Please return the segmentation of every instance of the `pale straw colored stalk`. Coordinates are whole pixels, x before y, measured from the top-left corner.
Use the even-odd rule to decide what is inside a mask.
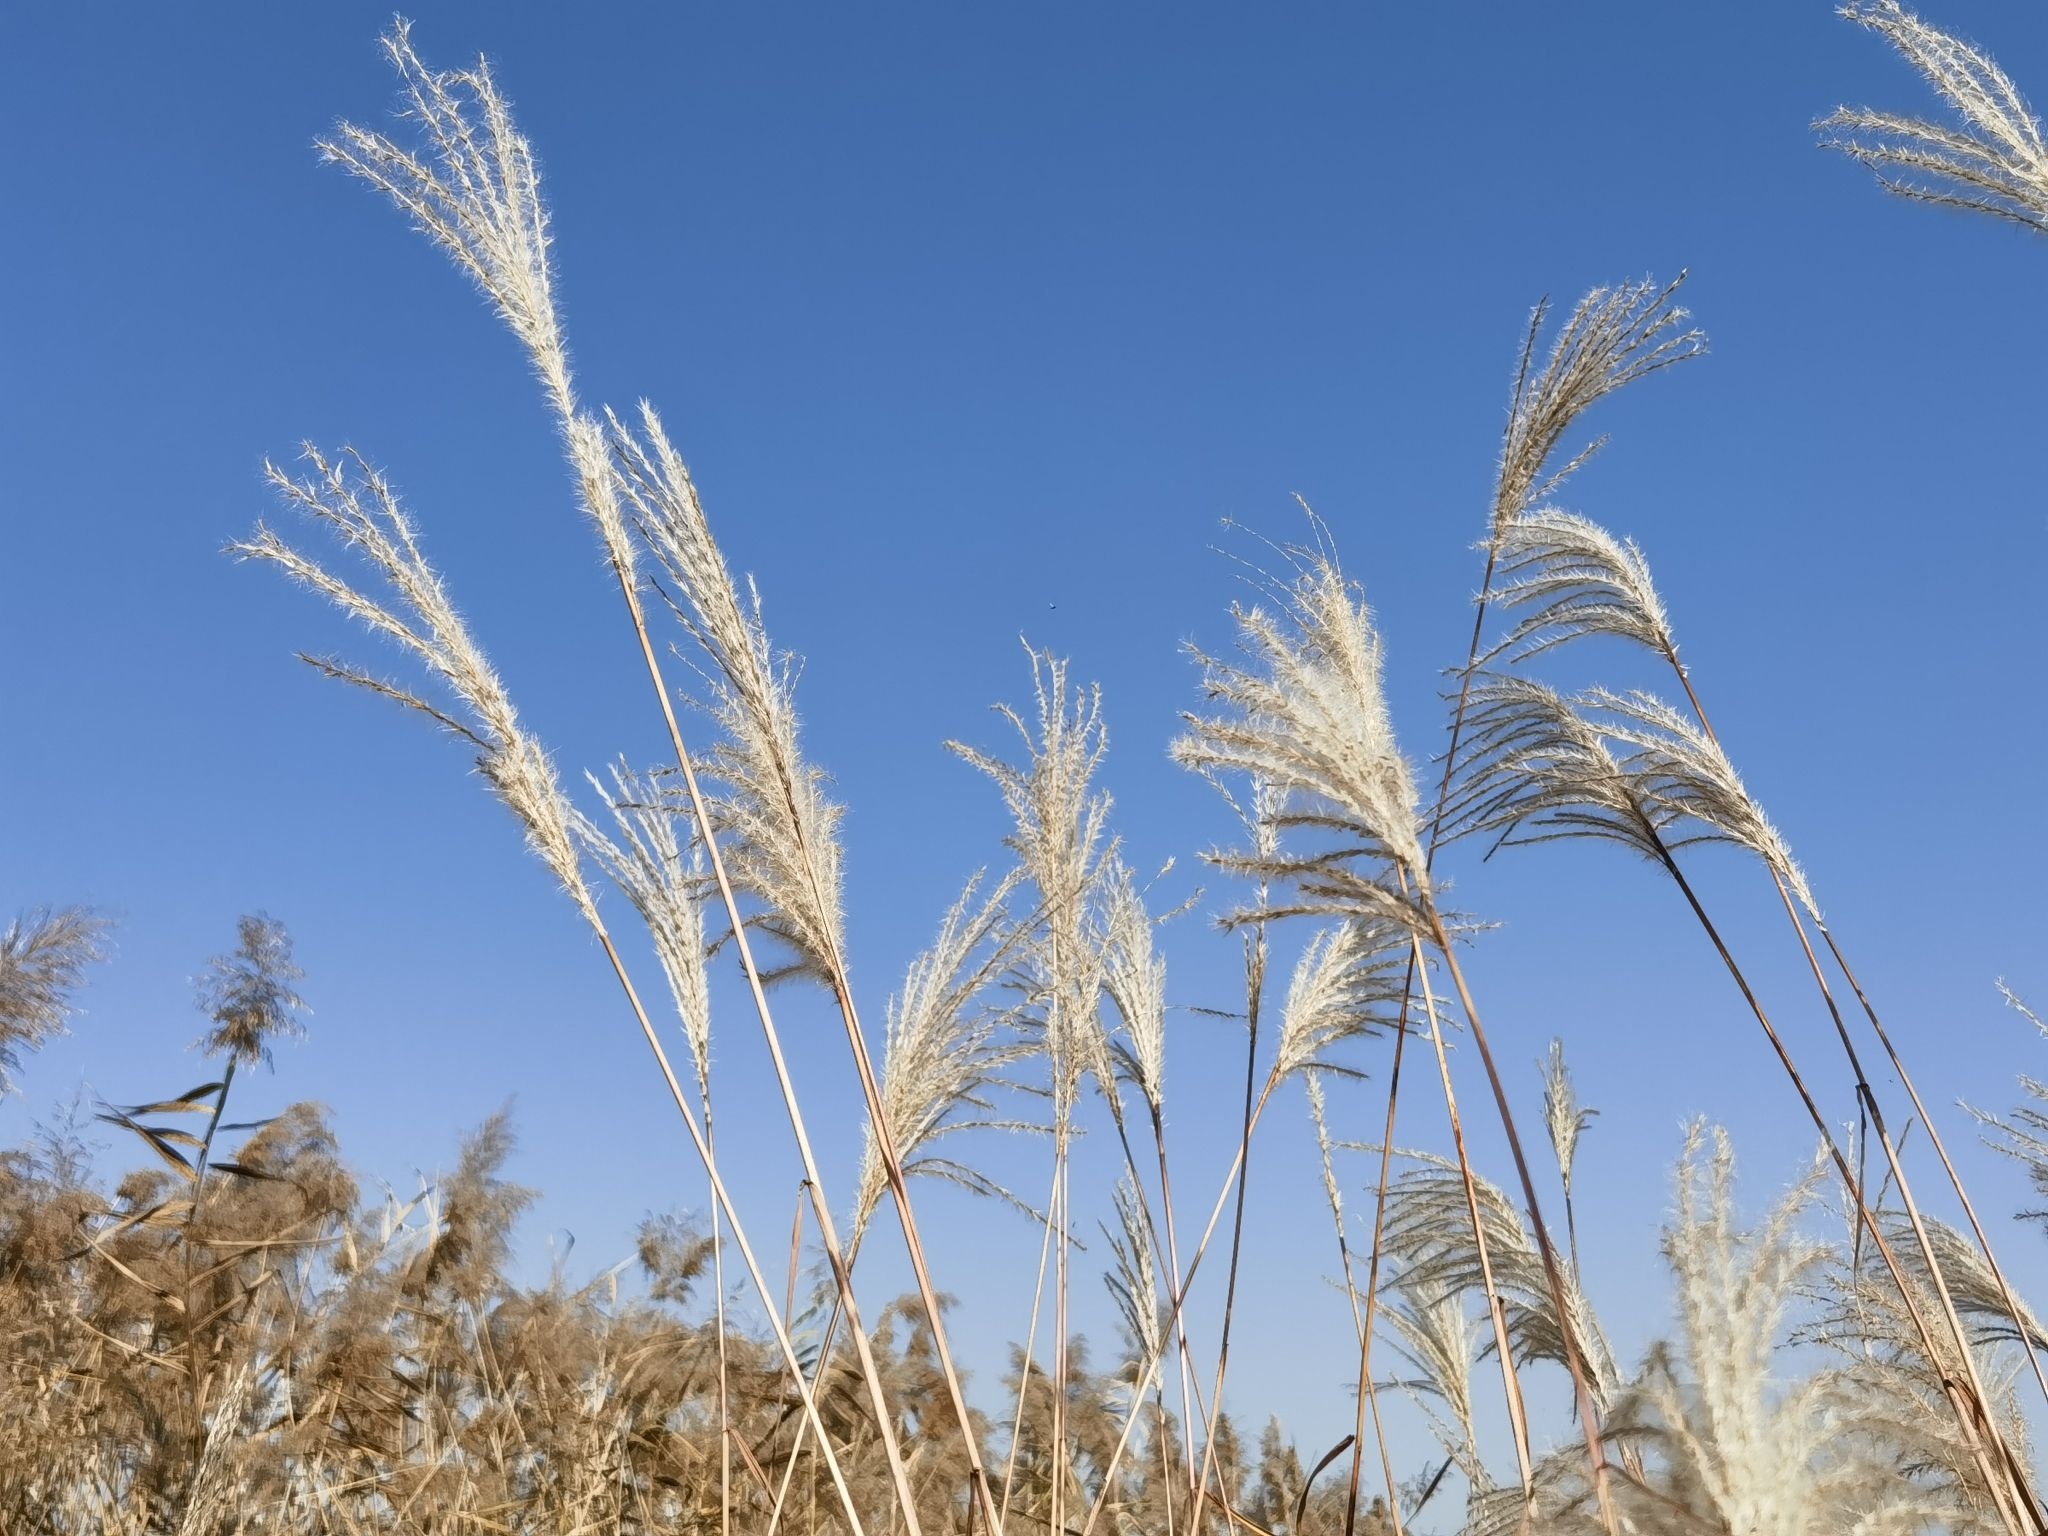
[[[322,147],[328,155],[390,196],[476,282],[529,352],[557,418],[577,480],[582,507],[596,526],[632,622],[732,929],[806,1171],[820,1206],[820,1234],[837,1280],[845,1266],[797,1102],[730,878],[647,628],[620,495],[633,487],[615,471],[603,424],[579,412],[553,293],[547,217],[531,152],[485,67],[444,77],[421,64],[401,23],[386,39],[387,51],[405,83],[412,115],[422,126],[434,155],[430,162],[367,130],[344,123]],[[805,827],[794,812],[817,805],[816,780],[796,762],[790,717],[755,707],[724,719],[741,730],[732,763],[764,763],[786,774],[767,797],[766,826],[788,834],[770,846],[795,857],[773,916],[801,923],[817,914],[837,920],[837,861],[827,817],[824,842],[804,842]],[[992,1532],[995,1510],[892,1142],[884,1124],[880,1142],[937,1352]],[[881,1120],[880,1097],[831,921],[810,923],[805,931],[836,995],[872,1117]],[[895,1433],[850,1293],[844,1297],[911,1534],[917,1536],[917,1520]],[[685,473],[680,479],[701,529],[703,520]],[[714,599],[737,608],[728,578]],[[757,694],[741,698],[743,706],[774,702]],[[741,835],[743,855],[759,847]],[[705,527],[703,540],[723,575]],[[748,757],[747,747],[777,749]],[[732,660],[714,648],[714,661]]]
[[[318,670],[421,712],[476,750],[478,770],[493,793],[521,822],[529,846],[551,871],[604,950],[683,1121],[757,1290],[772,1310],[772,1295],[741,1227],[710,1147],[585,880],[575,832],[576,819],[542,746],[527,732],[503,686],[450,601],[440,577],[421,552],[412,525],[385,481],[356,458],[353,480],[342,463],[307,449],[314,476],[296,482],[272,465],[267,474],[280,495],[362,557],[392,589],[392,603],[376,601],[262,526],[233,552],[273,563],[406,651],[454,701],[449,709],[337,660],[307,657]],[[771,1323],[784,1364],[793,1374],[806,1412],[822,1436],[822,1422],[787,1331],[771,1312]],[[826,1461],[853,1531],[861,1530],[851,1493],[828,1443]]]
[[[1342,1275],[1361,1358],[1370,1359],[1353,1258],[1347,1236],[1341,1191],[1335,1173],[1333,1151],[1327,1123],[1325,1100],[1318,1074],[1309,1072],[1305,1080],[1311,1119],[1317,1140],[1326,1199],[1331,1210]],[[1354,1441],[1362,1432],[1363,1418],[1368,1407],[1389,1494],[1385,1504],[1391,1515],[1395,1536],[1402,1536],[1398,1485],[1392,1466],[1375,1383],[1363,1374],[1359,1382],[1359,1426],[1353,1430]],[[1354,1483],[1348,1491],[1347,1509],[1354,1508],[1358,1491]]]

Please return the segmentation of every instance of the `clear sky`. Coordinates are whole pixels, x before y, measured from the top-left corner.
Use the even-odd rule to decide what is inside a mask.
[[[1880,44],[1809,0],[1655,7],[1608,1],[1567,6],[422,7],[415,40],[430,62],[489,54],[544,162],[572,348],[593,401],[655,400],[695,470],[733,564],[759,576],[775,638],[803,654],[808,742],[847,802],[852,959],[871,1019],[967,873],[1002,859],[996,796],[940,743],[1005,744],[987,704],[1026,692],[1020,632],[1104,685],[1119,828],[1139,868],[1180,856],[1161,892],[1192,889],[1198,851],[1230,836],[1220,805],[1163,757],[1194,682],[1181,642],[1225,643],[1234,572],[1212,549],[1223,516],[1289,537],[1299,492],[1325,516],[1387,629],[1392,696],[1412,755],[1438,748],[1440,668],[1458,662],[1513,353],[1534,300],[1680,268],[1712,354],[1602,409],[1613,442],[1566,502],[1644,542],[1718,726],[1795,846],[1935,1101],[2005,1105],[2044,1049],[1995,998],[1994,976],[2045,996],[2040,597],[2048,247],[2011,229],[1883,199],[1858,168],[1814,148],[1810,120],[1841,102],[1926,110],[1922,86]],[[339,115],[380,123],[392,101],[375,6],[11,7],[0,25],[0,349],[1,907],[86,901],[121,922],[73,1037],[32,1060],[0,1126],[11,1141],[77,1091],[131,1102],[186,1083],[191,977],[253,908],[293,927],[316,1015],[242,1107],[325,1100],[359,1169],[403,1186],[447,1162],[459,1131],[516,1098],[522,1179],[546,1189],[524,1245],[536,1273],[572,1233],[581,1270],[621,1258],[643,1212],[700,1204],[701,1178],[593,945],[448,743],[293,662],[295,648],[376,649],[273,577],[218,553],[269,509],[258,464],[303,440],[355,444],[392,474],[523,707],[570,772],[663,745],[531,380],[482,302],[386,206],[314,159],[310,141]],[[1612,848],[1569,848],[1453,863],[1461,905],[1502,927],[1479,940],[1473,978],[1533,1129],[1537,1056],[1562,1033],[1597,1121],[1580,1173],[1592,1290],[1630,1356],[1664,1317],[1655,1241],[1682,1121],[1706,1113],[1733,1127],[1759,1200],[1801,1168],[1811,1140],[1735,996],[1668,888]],[[1320,1445],[1348,1422],[1345,1315],[1298,1094],[1259,1147],[1231,1405],[1254,1424],[1274,1410]],[[1021,1218],[934,1188],[920,1207],[984,1393],[1027,1313],[1037,1239]],[[745,1011],[720,993],[726,1156],[765,1247],[785,1230],[797,1178]],[[1182,1010],[1169,1046],[1177,1179],[1191,1220],[1221,1176],[1243,1061],[1233,1028]],[[1853,1111],[1764,885],[1732,859],[1703,858],[1704,881],[1841,1117]],[[848,1169],[859,1127],[843,1043],[819,998],[782,1000],[830,1163]],[[1942,0],[1930,11],[2048,94],[2048,14],[1982,0]],[[1230,1007],[1232,946],[1192,915],[1171,936],[1173,1003]],[[1037,1199],[1043,1150],[1001,1143],[976,1154]],[[1382,1078],[1337,1097],[1340,1135],[1376,1136]],[[2016,1169],[1971,1151],[1990,1211],[2029,1203]],[[2040,1237],[2015,1228],[2004,1246],[2041,1299]],[[1406,1140],[1442,1146],[1441,1110],[1418,1094]],[[1106,1353],[1115,1335],[1091,1278],[1081,1319]],[[878,1242],[866,1290],[890,1295],[902,1268]],[[1507,1174],[1477,1110],[1475,1149]]]

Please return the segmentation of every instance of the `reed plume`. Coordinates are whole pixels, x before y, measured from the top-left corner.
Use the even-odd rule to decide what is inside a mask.
[[[1005,1070],[1023,1058],[1026,1047],[1006,1033],[1004,1017],[985,1003],[985,992],[1009,962],[1018,935],[1007,924],[1006,907],[1019,879],[1013,872],[980,895],[983,874],[976,873],[945,916],[935,940],[911,965],[900,991],[889,1001],[882,1097],[904,1173],[936,1178],[1022,1206],[1014,1194],[971,1165],[936,1148],[941,1139],[971,1131],[1031,1131],[1031,1123],[999,1114],[990,1094],[1006,1086]],[[886,1192],[886,1172],[872,1127],[863,1141],[853,1229],[856,1245]]]
[[[13,1091],[22,1053],[37,1051],[49,1040],[63,1032],[74,1007],[70,996],[82,985],[87,967],[105,958],[108,923],[84,907],[36,908],[16,916],[0,934],[0,1096]]]
[[[1928,24],[1894,0],[1867,0],[1842,7],[1843,16],[1884,38],[1915,68],[1959,121],[1953,126],[1875,109],[1840,107],[1817,122],[1822,144],[1868,166],[1886,191],[1909,199],[1985,214],[2048,233],[2048,151],[2039,122],[2016,85],[1987,53]]]
[[[827,794],[825,773],[804,758],[794,700],[795,660],[776,653],[766,632],[757,591],[744,601],[714,537],[690,474],[651,406],[642,403],[638,432],[611,416],[608,431],[623,506],[665,577],[661,595],[708,660],[698,672],[719,737],[703,766],[717,786],[707,804],[735,885],[764,904],[754,924],[780,941],[793,955],[795,968],[829,983],[839,970],[843,941],[842,852],[837,831],[843,811]]]

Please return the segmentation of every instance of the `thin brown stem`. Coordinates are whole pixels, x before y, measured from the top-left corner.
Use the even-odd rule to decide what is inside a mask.
[[[1346,1536],[1354,1536],[1361,1474],[1364,1419],[1369,1404],[1388,1491],[1387,1503],[1396,1536],[1403,1536],[1399,1492],[1395,1479],[1371,1375],[1371,1347],[1378,1294],[1398,1096],[1406,1039],[1411,1029],[1407,1021],[1407,989],[1398,1025],[1390,1074],[1387,1109],[1382,1142],[1371,1253],[1368,1262],[1363,1318],[1359,1332],[1359,1371],[1360,1391],[1346,1508]],[[1416,955],[1411,947],[1409,974],[1412,982]]]
[[[661,706],[679,771],[683,774],[693,817],[722,901],[768,1048],[810,1191],[823,1247],[851,1323],[857,1356],[910,1536],[921,1534],[907,1473],[883,1387],[851,1288],[851,1282],[795,1090],[732,885],[691,756],[684,743],[666,682],[651,640],[630,567],[615,552],[613,569],[632,619],[645,666]],[[843,1012],[851,1006],[841,986]],[[932,1325],[937,1330],[936,1307],[932,1307]],[[962,1427],[968,1424],[962,1404]]]
[[[1242,1244],[1257,1077],[1256,1060],[1266,959],[1266,936],[1263,922],[1245,940],[1247,980],[1247,1046],[1243,1125],[1237,1162],[1236,1201],[1215,1381],[1210,1400],[1220,1421]],[[1201,1500],[1208,1484],[1217,1439],[1212,1429],[1206,1437],[1199,1481],[1191,1491],[1195,1500],[1194,1530],[1198,1536],[1201,1528]]]
[[[1487,542],[1487,555],[1465,664],[1460,673],[1460,684],[1425,848],[1423,876],[1430,876],[1441,843],[1442,827],[1483,637],[1498,561],[1501,527],[1499,510],[1496,506]],[[1371,1344],[1376,1316],[1377,1279],[1385,1224],[1401,1054],[1408,1028],[1420,951],[1412,947],[1403,988],[1375,1208],[1373,1249],[1369,1267],[1368,1294],[1360,1352],[1360,1384],[1369,1380]],[[1364,1442],[1362,1420],[1355,1426],[1346,1510],[1345,1536],[1355,1536],[1358,1492],[1361,1479]],[[1382,1438],[1382,1459],[1388,1482],[1388,1507],[1393,1513],[1395,1536],[1402,1536],[1398,1494]],[[1538,329],[1532,324],[1525,343],[1515,389],[1518,398],[1525,383]]]
[[[983,1461],[973,1419],[947,1338],[940,1301],[911,1204],[906,1178],[843,963],[834,944],[830,956],[833,986],[858,1071],[879,1154],[899,1218],[935,1354],[958,1427],[988,1535],[1001,1536],[1000,1517]]]
[[[731,1422],[729,1368],[721,1217],[714,1204],[712,1214],[712,1254],[715,1294],[715,1325],[717,1332],[717,1398],[721,1454],[720,1469],[721,1536],[731,1536],[733,1428]],[[716,1145],[709,1085],[701,1084],[701,1098],[704,1116],[704,1136],[707,1149],[715,1159]]]
[[[1553,1244],[1543,1218],[1528,1163],[1493,1053],[1447,932],[1432,897],[1424,891],[1424,907],[1439,952],[1443,955],[1482,1061],[1517,1172],[1558,1321],[1568,1367],[1573,1383],[1584,1437],[1603,1518],[1610,1534],[1616,1530],[1598,1409],[1587,1378],[1577,1320],[1569,1304]]]
[[[1056,1134],[1056,1179],[1058,1187],[1058,1214],[1055,1232],[1053,1369],[1051,1375],[1051,1469],[1049,1526],[1053,1532],[1065,1531],[1066,1399],[1070,1343],[1068,1331],[1070,1186],[1070,1156],[1069,1133],[1063,1124]]]
[[[1165,1216],[1166,1251],[1170,1291],[1179,1283],[1180,1269],[1177,1230],[1164,1135],[1162,1110],[1155,1106],[1150,1111],[1158,1163],[1161,1198]],[[1184,1457],[1190,1477],[1193,1473],[1195,1419],[1191,1395],[1193,1366],[1184,1313],[1177,1306],[1174,1311],[1175,1338],[1178,1350],[1184,1448]],[[1204,1409],[1203,1430],[1205,1435],[1212,1431]]]
[[[1775,885],[1854,1073],[1859,1105],[1875,1132],[1928,1270],[1929,1279],[1957,1347],[1984,1428],[2004,1465],[2013,1470],[2015,1495],[2039,1528],[2043,1528],[2036,1499],[2016,1470],[2018,1462],[1993,1414],[1968,1333],[1959,1314],[1900,1157],[1887,1128],[1882,1110],[1867,1078],[1833,994],[1782,875],[1772,869]],[[1858,1200],[1862,1200],[1862,1171],[1859,1167]]]
[[[806,1416],[818,1434],[829,1471],[854,1536],[859,1536],[863,1529],[851,1493],[820,1419],[817,1405],[788,1332],[772,1309],[772,1293],[753,1253],[710,1148],[689,1107],[686,1094],[607,929],[593,917],[589,920],[647,1041],[706,1172],[714,1196],[730,1228],[752,1282],[767,1308],[772,1330],[785,1367],[794,1379]]]
[[[1225,1174],[1205,1229],[1173,1298],[1169,1324],[1178,1321],[1203,1260],[1235,1189],[1247,1141],[1241,1141],[1233,1161]],[[1135,1410],[1125,1416],[1118,1441],[1102,1474],[1103,1489],[1094,1502],[1079,1536],[1089,1536],[1108,1503],[1109,1483],[1120,1465],[1138,1416]],[[1251,1126],[1255,1129],[1278,1083],[1270,1073],[1252,1113]],[[1151,1382],[1164,1361],[1164,1351],[1152,1356],[1140,1377],[1139,1393],[1150,1390]],[[1211,1405],[1220,1416],[1220,1404]]]
[[[1442,1032],[1441,1016],[1435,1001],[1419,936],[1411,936],[1412,960],[1424,994],[1424,1004],[1439,1070],[1461,1182],[1474,1235],[1475,1251],[1484,1284],[1486,1307],[1500,1365],[1523,1496],[1525,1527],[1533,1501],[1533,1477],[1527,1417],[1503,1303],[1492,1270],[1476,1184],[1464,1136],[1462,1122]]]

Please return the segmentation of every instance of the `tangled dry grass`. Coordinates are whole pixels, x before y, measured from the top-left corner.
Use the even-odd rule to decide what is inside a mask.
[[[671,751],[590,779],[588,812],[521,715],[388,479],[357,453],[306,449],[304,471],[269,476],[299,535],[261,526],[234,553],[278,567],[396,648],[410,679],[313,656],[318,671],[394,702],[460,743],[600,948],[701,1164],[704,1221],[650,1220],[633,1264],[586,1282],[516,1280],[511,1230],[533,1195],[504,1178],[512,1131],[501,1116],[469,1135],[453,1175],[409,1197],[364,1195],[315,1104],[254,1124],[226,1119],[236,1080],[300,1027],[302,979],[281,925],[251,916],[199,989],[208,1082],[101,1113],[143,1165],[110,1182],[65,1127],[0,1156],[0,1521],[8,1531],[149,1533],[1006,1532],[1331,1536],[1373,1532],[2048,1532],[2028,1421],[2048,1337],[2013,1287],[1897,1043],[1789,845],[1735,769],[1640,548],[1556,500],[1598,442],[1582,432],[1602,399],[1702,354],[1673,281],[1596,288],[1558,321],[1539,306],[1518,352],[1469,653],[1456,670],[1441,776],[1426,785],[1386,703],[1377,621],[1316,517],[1236,614],[1237,653],[1195,656],[1206,700],[1172,750],[1227,797],[1244,836],[1212,854],[1244,990],[1209,1007],[1244,1026],[1244,1108],[1222,1187],[1177,1203],[1170,1174],[1167,987],[1148,887],[1128,866],[1097,774],[1109,744],[1100,699],[1059,656],[1030,651],[1031,704],[1002,711],[1015,743],[954,748],[992,781],[1013,821],[1009,870],[971,880],[887,1005],[877,1063],[849,976],[839,809],[800,729],[796,663],[772,644],[758,593],[733,577],[684,461],[650,405],[625,416],[583,405],[569,361],[536,162],[488,68],[434,71],[399,24],[384,42],[403,89],[409,140],[344,123],[322,149],[385,196],[470,277],[528,355],[620,601],[621,631]],[[1443,906],[1440,854],[1571,838],[1616,844],[1652,866],[1720,964],[1815,1137],[1814,1166],[1754,1227],[1741,1221],[1726,1136],[1697,1127],[1682,1150],[1666,1247],[1678,1326],[1635,1362],[1616,1353],[1581,1261],[1574,1174],[1592,1116],[1554,1044],[1542,1080],[1549,1160],[1531,1154],[1460,954],[1470,919]],[[1354,1432],[1309,1463],[1273,1421],[1253,1448],[1223,1411],[1255,1133],[1299,1083],[1315,1129],[1360,1387]],[[2048,148],[2015,86],[1987,56],[1883,0],[1848,9],[1925,74],[1954,123],[1842,108],[1820,130],[1895,192],[2048,230]],[[996,1403],[969,1402],[914,1210],[917,1179],[942,1179],[1024,1208],[1042,1228],[1039,1292]],[[827,1279],[805,1308],[772,1282],[719,1168],[716,1108],[763,1095],[713,1072],[715,1032],[758,1027],[797,1152]],[[1688,868],[1708,843],[1752,859],[1805,961],[1840,1057],[1798,1060]],[[0,933],[0,1073],[58,1031],[104,943],[92,913],[36,910]],[[782,1052],[770,984],[821,987],[839,1011],[868,1134],[856,1168],[822,1168]],[[1450,1031],[1469,1039],[1514,1166],[1495,1180],[1469,1154]],[[1044,1133],[1050,1186],[1042,1208],[975,1165],[977,1135]],[[1448,1148],[1402,1151],[1403,1076],[1412,1043],[1449,1114]],[[1572,675],[1592,637],[1632,647],[1669,676],[1670,699]],[[1070,1296],[1099,1277],[1123,1320],[1122,1350],[1099,1367],[1069,1325]],[[856,1264],[881,1229],[905,1241],[914,1288],[863,1313]],[[2024,1079],[2029,1104],[1990,1130],[2048,1190],[2047,1088]],[[1115,1188],[1106,1246],[1080,1253],[1075,1173]],[[1419,1413],[1442,1458],[1397,1467],[1384,1422]],[[1194,1339],[1186,1302],[1204,1274],[1222,1297],[1218,1337]],[[1853,1085],[1860,1121],[1851,1137],[1820,1109],[1816,1084]],[[713,966],[740,976],[752,1017],[714,1017]],[[1384,1114],[1340,1112],[1329,1092],[1372,1073]],[[608,926],[621,908],[646,927],[638,950]],[[1499,1393],[1506,1443],[1481,1434]]]

